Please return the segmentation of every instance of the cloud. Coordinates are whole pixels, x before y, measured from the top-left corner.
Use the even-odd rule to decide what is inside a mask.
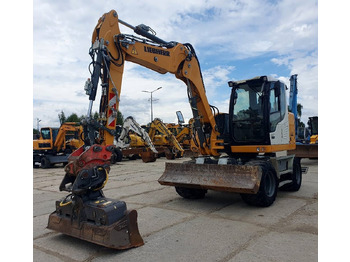
[[[317,1],[289,0],[278,1],[256,0],[234,1],[221,0],[195,1],[172,0],[168,1],[105,1],[102,6],[99,1],[52,1],[34,0],[33,16],[33,125],[36,126],[36,117],[42,119],[42,124],[58,125],[57,111],[64,110],[67,115],[74,112],[83,114],[87,111],[88,100],[83,91],[85,81],[89,76],[88,66],[91,61],[88,53],[91,43],[91,35],[99,17],[113,8],[118,12],[119,18],[133,25],[137,25],[143,23],[150,26],[157,32],[157,36],[167,41],[174,40],[180,42],[193,44],[200,61],[209,102],[224,108],[229,95],[228,80],[237,80],[243,78],[240,61],[251,61],[251,77],[261,71],[265,72],[264,68],[254,71],[255,58],[265,57],[277,70],[276,75],[289,79],[289,74],[298,73],[301,87],[300,100],[303,104],[305,113],[317,114],[317,92],[318,78],[317,44],[318,34]],[[155,98],[159,99],[154,105],[155,115],[166,121],[174,121],[176,110],[184,110],[185,119],[191,115],[185,84],[169,74],[161,75],[131,63],[125,63],[120,108],[124,116],[133,115],[141,123],[146,123],[150,117],[149,112],[149,96],[141,90],[153,90],[162,85],[162,89],[154,93]],[[128,27],[120,26],[123,33],[134,34]],[[94,110],[98,110],[98,98],[94,105]],[[279,67],[284,69],[283,74],[278,72]],[[267,69],[265,74],[271,73]]]

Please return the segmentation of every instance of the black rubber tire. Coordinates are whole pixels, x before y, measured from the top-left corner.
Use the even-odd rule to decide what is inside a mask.
[[[45,169],[50,167],[51,165],[51,164],[48,158],[44,157],[41,159],[41,168],[44,168]]]
[[[301,186],[302,182],[302,172],[300,160],[302,159],[298,158],[294,158],[293,165],[293,172],[291,175],[291,179],[292,181],[287,183],[280,187],[280,190],[284,191],[295,192],[299,190]]]
[[[278,180],[276,172],[273,166],[268,162],[261,162],[257,163],[261,168],[262,170],[262,176],[260,186],[257,194],[241,194],[242,199],[249,205],[260,207],[266,207],[271,206],[274,202],[276,198],[277,194],[279,181]]]
[[[128,157],[129,160],[134,160],[138,159],[138,155],[134,154],[130,155]]]
[[[115,148],[112,154],[111,160],[111,164],[115,164],[117,162],[121,162],[123,157],[122,151],[118,148]]]
[[[176,192],[182,197],[188,199],[202,199],[204,198],[206,193],[207,193],[207,190],[205,189],[188,188],[184,187],[175,187]]]

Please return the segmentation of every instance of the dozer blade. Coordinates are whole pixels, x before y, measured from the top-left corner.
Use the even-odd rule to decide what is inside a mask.
[[[229,165],[207,164],[177,163],[167,163],[163,175],[157,180],[160,184],[164,185],[193,188],[208,189],[219,191],[235,192],[240,193],[250,193],[254,194],[257,193],[259,188],[262,174],[261,168],[257,166],[247,165]]]
[[[140,236],[137,224],[137,210],[126,211],[125,216],[124,216],[116,222],[108,226],[98,225],[85,221],[80,223],[74,223],[70,217],[61,216],[54,212],[49,216],[49,220],[47,228],[68,235],[84,240],[100,245],[110,248],[121,250],[141,246],[144,244],[142,237]]]
[[[295,150],[289,150],[288,153],[290,155],[294,154],[296,157],[303,158],[318,158],[318,144],[297,144]]]

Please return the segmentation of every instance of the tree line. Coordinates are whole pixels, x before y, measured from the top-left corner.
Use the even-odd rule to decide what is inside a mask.
[[[58,116],[60,124],[61,125],[66,122],[76,122],[78,123],[82,121],[86,116],[83,115],[79,116],[75,113],[70,114],[67,118],[63,110],[58,114]],[[117,125],[123,125],[124,121],[124,117],[122,113],[118,110],[117,113]],[[92,114],[92,118],[96,120],[99,118],[99,114],[98,112],[94,112],[96,113]],[[33,134],[39,134],[39,130],[33,128]]]

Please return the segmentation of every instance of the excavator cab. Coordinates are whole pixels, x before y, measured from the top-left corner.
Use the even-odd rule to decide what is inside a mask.
[[[282,128],[287,133],[289,126],[283,126],[283,121],[287,120],[287,116],[286,93],[285,95],[286,85],[275,79],[264,76],[240,82],[228,82],[232,88],[230,104],[229,119],[230,123],[229,125],[231,145],[260,145],[283,144],[289,143],[289,137],[286,136],[275,141],[276,137],[273,133],[278,129]]]
[[[59,130],[59,128],[55,128],[45,127],[40,129],[40,135],[38,139],[33,141],[33,149],[36,150],[52,150]]]
[[[178,120],[178,124],[180,125],[185,123],[183,115],[181,111],[176,111],[177,118]]]

